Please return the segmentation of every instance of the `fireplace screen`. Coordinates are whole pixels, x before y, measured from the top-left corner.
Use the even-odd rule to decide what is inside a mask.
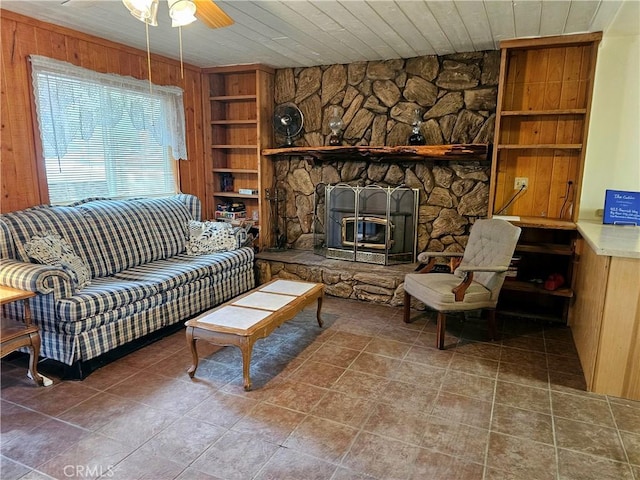
[[[364,187],[338,184],[326,186],[325,195],[325,234],[321,249],[323,254],[330,258],[386,265],[396,263],[410,263],[416,260],[418,190],[401,187],[394,188],[372,185]]]

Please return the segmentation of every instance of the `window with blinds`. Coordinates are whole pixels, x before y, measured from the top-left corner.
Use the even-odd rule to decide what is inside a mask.
[[[151,86],[147,83],[127,77],[101,74],[67,64],[63,69],[59,67],[63,63],[41,57],[36,60],[32,57],[34,92],[51,204],[66,204],[89,197],[113,197],[117,198],[172,195],[178,191],[177,168],[174,158],[184,158],[184,117],[181,90],[178,101],[174,98],[177,88]],[[180,124],[182,138],[175,139],[176,133],[180,134]]]

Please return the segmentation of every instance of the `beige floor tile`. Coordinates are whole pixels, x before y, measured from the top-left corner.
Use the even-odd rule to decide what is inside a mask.
[[[324,388],[330,388],[344,373],[346,369],[333,365],[309,360],[302,365],[293,373],[287,378],[290,380],[305,383]]]
[[[495,402],[501,404],[547,414],[551,413],[550,393],[548,389],[536,388],[508,382],[498,381],[496,387]]]
[[[330,480],[337,466],[317,458],[289,450],[280,448],[266,464],[254,479],[258,480]]]
[[[441,418],[430,415],[420,446],[452,456],[457,457],[464,458],[472,462],[483,464],[485,459],[486,450],[489,439],[489,430],[470,426]]]
[[[341,392],[330,390],[311,411],[313,415],[353,427],[360,427],[369,416],[374,405],[373,401],[362,397],[349,395]]]
[[[557,472],[556,454],[553,446],[540,443],[525,439],[492,432],[490,435],[487,466],[494,469],[512,473],[517,477],[544,480],[552,480],[556,478]]]
[[[421,413],[414,410],[408,410],[402,403],[393,405],[380,403],[376,405],[373,409],[367,421],[362,428],[365,431],[373,433],[383,437],[388,437],[405,442],[410,444],[419,445],[425,429],[427,425],[427,418]]]
[[[441,389],[443,391],[456,394],[469,396],[487,401],[493,401],[495,386],[495,380],[491,378],[478,376],[455,370],[449,369],[446,373],[443,379]]]
[[[560,448],[558,452],[559,474],[558,478],[561,480],[572,480],[576,479],[585,480],[633,480],[630,465],[599,457],[585,454]]]
[[[432,413],[434,416],[439,417],[452,422],[457,422],[483,428],[489,428],[491,416],[491,402],[484,401],[470,397],[441,391],[435,403]]]
[[[311,356],[310,360],[317,362],[329,364],[339,367],[347,368],[360,353],[360,351],[358,350],[342,347],[331,343],[325,343],[320,346]]]
[[[421,449],[416,458],[413,470],[409,478],[412,480],[435,479],[452,479],[483,480],[483,464],[473,463],[467,460],[450,456],[439,452],[425,449]]]
[[[233,431],[240,432],[255,436],[258,439],[276,444],[280,444],[285,441],[294,429],[302,422],[305,417],[303,413],[297,412],[278,406],[265,403],[261,403],[231,427]]]
[[[286,447],[317,457],[332,463],[339,463],[342,458],[349,448],[358,432],[358,430],[349,426],[326,419],[313,416],[307,416],[297,427],[286,440],[283,445]]]
[[[610,459],[617,461],[626,461],[626,457],[618,433],[615,429],[586,423],[573,421],[563,418],[555,418],[555,428],[557,440],[557,444],[559,448],[564,448]]]
[[[610,427],[615,426],[609,403],[602,397],[593,397],[581,396],[552,391],[551,394],[553,415],[559,417]]]
[[[342,466],[377,478],[390,480],[405,479],[412,474],[414,463],[421,449],[399,441],[365,432],[361,432],[356,439],[343,461]]]
[[[200,456],[191,466],[196,470],[207,473],[211,473],[228,480],[244,480],[254,477],[279,448],[277,445],[260,440],[250,434],[228,431]]]
[[[539,413],[528,410],[521,409],[499,404],[494,405],[491,427],[492,431],[524,438],[538,442],[554,445],[553,427],[553,423],[551,415]]]
[[[54,388],[38,388],[26,376],[28,355],[13,355],[1,361],[0,437],[2,478],[37,480],[66,477],[60,469],[71,462],[90,467],[113,465],[104,478],[175,478],[179,480],[279,479],[376,480],[400,479],[567,480],[640,480],[640,402],[588,393],[569,329],[533,321],[498,316],[503,339],[487,343],[484,320],[451,316],[444,350],[436,350],[434,312],[414,312],[415,322],[405,325],[401,309],[327,296],[323,309],[326,328],[317,328],[314,308],[309,308],[255,346],[251,367],[252,391],[243,389],[241,354],[238,349],[201,344],[199,354],[203,357],[193,380],[184,371],[192,362],[182,330],[121,359],[103,366],[81,382],[61,381],[62,370],[46,360],[39,370],[54,379]],[[98,470],[84,471],[84,478],[94,478]]]
[[[412,347],[406,343],[384,338],[374,337],[366,347],[365,352],[372,354],[377,354],[402,360]]]

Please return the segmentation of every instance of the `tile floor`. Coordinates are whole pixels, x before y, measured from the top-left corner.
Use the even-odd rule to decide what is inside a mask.
[[[419,479],[549,479],[640,480],[640,403],[586,393],[577,355],[568,329],[519,319],[503,319],[501,342],[484,343],[484,325],[478,320],[451,319],[446,351],[435,350],[435,327],[432,314],[414,312],[415,323],[404,325],[401,309],[327,297],[323,309],[325,329],[318,328],[312,307],[256,345],[252,365],[253,392],[243,392],[239,350],[200,345],[202,359],[194,381],[185,372],[191,361],[182,330],[98,370],[83,381],[59,381],[49,388],[35,388],[25,376],[26,363],[22,357],[2,362],[1,415],[1,479],[83,478],[177,480],[252,479],[296,480]]]

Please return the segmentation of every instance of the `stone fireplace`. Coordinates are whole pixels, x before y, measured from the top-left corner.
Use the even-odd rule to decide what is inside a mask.
[[[365,159],[358,157],[334,159],[313,163],[301,156],[273,158],[275,175],[273,187],[285,191],[286,205],[280,212],[287,249],[284,253],[296,258],[285,259],[279,252],[266,259],[258,258],[259,275],[263,280],[272,276],[322,281],[330,295],[396,305],[402,303],[401,286],[405,274],[412,270],[413,264],[383,265],[368,265],[325,258],[313,253],[320,243],[319,236],[326,235],[327,185],[345,184],[354,187],[377,186],[395,188],[401,186],[418,191],[416,249],[463,252],[472,222],[488,213],[490,161],[474,161]],[[491,143],[493,137],[500,58],[498,50],[348,64],[276,70],[274,95],[276,104],[292,102],[299,106],[305,117],[304,134],[295,141],[297,146],[328,146],[329,133],[328,120],[337,109],[344,122],[343,145],[362,146],[388,146],[405,145],[412,130],[413,113],[417,107],[422,111],[422,132],[429,144]]]
[[[469,230],[475,219],[486,216],[488,204],[490,168],[489,162],[472,161],[440,162],[431,161],[389,162],[354,160],[332,161],[312,165],[301,157],[275,159],[276,183],[286,194],[287,201],[281,213],[287,248],[280,252],[260,252],[257,257],[258,280],[262,282],[275,278],[296,279],[325,283],[325,292],[329,295],[397,306],[402,304],[404,276],[415,268],[415,263],[381,264],[368,264],[327,258],[315,253],[326,228],[326,185],[347,184],[353,187],[371,185],[395,188],[401,185],[418,191],[417,225],[415,238],[417,252],[427,250],[462,252],[466,246]]]
[[[418,253],[427,249],[438,251],[463,251],[469,230],[476,218],[486,216],[488,203],[490,167],[489,162],[472,161],[466,162],[436,162],[432,161],[388,162],[358,160],[331,161],[313,165],[300,157],[278,158],[274,161],[277,187],[286,193],[287,202],[280,212],[287,248],[313,251],[320,247],[326,232],[327,201],[326,192],[327,185],[345,185],[354,190],[374,185],[384,189],[402,187],[417,191],[417,204],[416,248]]]

